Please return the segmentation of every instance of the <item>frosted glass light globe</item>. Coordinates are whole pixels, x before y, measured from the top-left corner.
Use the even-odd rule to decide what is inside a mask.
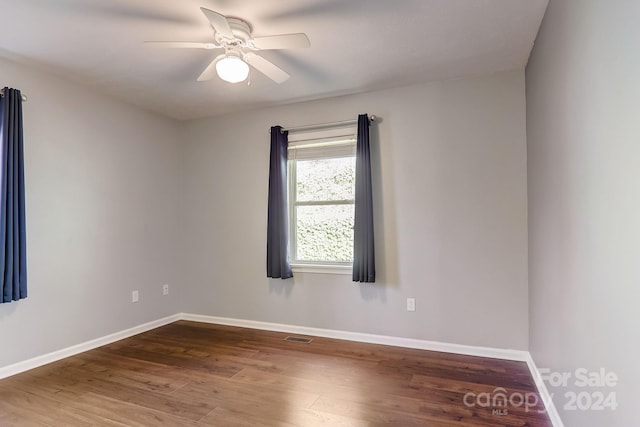
[[[223,80],[232,83],[236,83],[244,81],[248,77],[249,71],[249,66],[240,58],[236,56],[227,56],[216,63],[216,70],[219,77]]]

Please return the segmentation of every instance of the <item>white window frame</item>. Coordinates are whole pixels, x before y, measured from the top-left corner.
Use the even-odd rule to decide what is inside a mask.
[[[351,275],[353,263],[349,262],[310,261],[297,259],[297,229],[296,206],[314,206],[348,204],[355,204],[355,200],[323,201],[300,202],[296,200],[297,194],[296,187],[297,181],[296,170],[296,160],[324,159],[355,156],[357,130],[354,125],[348,127],[324,129],[305,132],[298,132],[289,135],[288,150],[288,190],[289,226],[289,240],[292,266],[293,272]]]

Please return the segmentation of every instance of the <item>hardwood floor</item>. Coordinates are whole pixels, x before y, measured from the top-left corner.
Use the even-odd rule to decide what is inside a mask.
[[[525,363],[319,338],[308,344],[283,341],[287,334],[181,321],[87,352],[0,381],[0,426],[223,426],[404,426],[551,426],[541,403],[527,409],[520,398],[539,399]],[[490,406],[493,399],[500,390],[512,401],[506,406]]]

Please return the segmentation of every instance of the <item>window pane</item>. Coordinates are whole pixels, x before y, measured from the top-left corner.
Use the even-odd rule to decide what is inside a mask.
[[[297,223],[297,260],[306,261],[352,262],[353,254],[353,240],[354,204],[347,205],[301,206],[296,207]]]
[[[296,163],[296,174],[297,201],[348,200],[353,200],[355,191],[355,157],[343,157],[339,158],[304,160],[298,160]]]

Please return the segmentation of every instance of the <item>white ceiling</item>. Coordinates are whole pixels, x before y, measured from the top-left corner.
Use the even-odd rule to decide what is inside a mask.
[[[0,0],[2,23],[0,27],[0,56],[35,66],[141,107],[178,119],[190,119],[265,106],[393,87],[433,80],[452,78],[525,67],[548,0],[180,0]],[[252,72],[252,84],[229,84],[217,79],[207,82],[196,82],[197,77],[219,51],[148,48],[142,44],[146,40],[212,41],[213,30],[200,10],[201,6],[228,16],[240,17],[253,25],[253,36],[305,32],[311,41],[310,49],[260,52],[291,75],[287,82],[278,85],[257,72]]]

